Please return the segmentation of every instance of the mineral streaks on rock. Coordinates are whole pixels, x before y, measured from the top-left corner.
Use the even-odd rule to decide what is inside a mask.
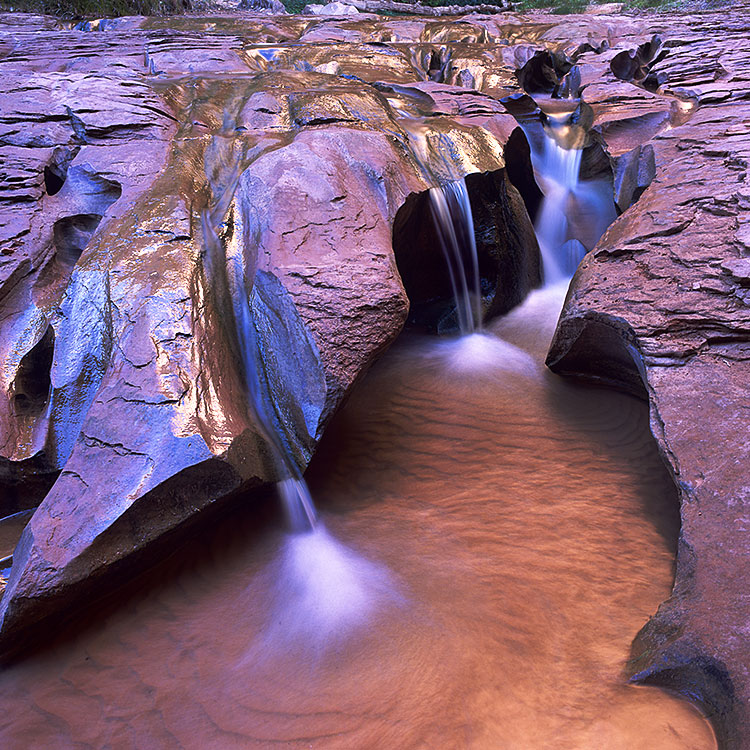
[[[746,104],[747,82],[721,70],[742,70],[742,25],[727,19],[721,54],[697,32],[663,25],[680,40],[665,39],[666,56],[649,70],[665,73],[663,91],[679,96],[677,113],[701,103],[686,123],[658,133],[638,155],[637,164],[623,165],[634,177],[642,172],[644,156],[654,160],[654,178],[638,202],[610,228],[576,274],[548,361],[553,370],[647,391],[650,402],[652,429],[675,478],[681,498],[682,524],[674,592],[643,630],[634,644],[632,667],[635,680],[667,686],[700,702],[715,726],[723,748],[745,748],[750,740],[750,681],[747,580],[750,575],[747,541],[750,512],[748,420],[750,416],[750,302],[745,237],[750,215],[747,181],[750,152],[750,107]],[[720,80],[728,95],[717,95]]]
[[[0,295],[4,389],[0,405],[7,512],[42,502],[23,535],[1,605],[3,650],[19,649],[35,627],[145,558],[153,558],[155,543],[231,495],[281,478],[248,402],[247,366],[255,366],[280,436],[293,460],[304,469],[327,421],[355,381],[401,330],[409,305],[394,261],[391,237],[394,217],[409,195],[466,173],[503,170],[503,148],[516,123],[493,98],[429,80],[425,72],[399,73],[399,55],[380,55],[368,70],[371,85],[294,61],[288,67],[266,44],[304,35],[309,21],[265,18],[204,33],[198,20],[175,19],[174,28],[125,18],[99,31],[53,31],[54,45],[72,50],[29,80],[28,71],[53,54],[51,41],[43,41],[37,57],[31,54],[35,35],[24,26],[0,65],[4,78],[0,137],[10,170],[1,197],[8,200]],[[244,337],[230,321],[238,296],[256,335]],[[246,268],[244,290],[220,282],[230,261]],[[247,50],[259,42],[267,53],[265,67]],[[258,351],[242,350],[252,338]],[[105,58],[111,73],[100,72]]]
[[[749,733],[744,526],[747,522],[746,433],[750,195],[746,186],[748,135],[745,9],[734,8],[733,15],[693,14],[690,28],[678,17],[472,15],[457,21],[411,18],[236,15],[220,17],[130,18],[88,23],[75,30],[46,17],[0,14],[0,472],[6,513],[42,502],[23,536],[0,608],[2,649],[19,648],[35,624],[99,590],[105,576],[129,575],[137,558],[159,554],[159,543],[228,496],[278,478],[260,430],[248,408],[237,335],[226,321],[227,300],[206,253],[217,241],[219,265],[238,258],[258,282],[247,284],[249,320],[259,334],[255,358],[289,453],[304,467],[328,418],[366,367],[397,336],[409,308],[391,248],[394,218],[411,194],[473,172],[491,172],[521,211],[516,187],[530,206],[532,184],[505,172],[504,149],[517,125],[500,101],[523,90],[517,73],[532,61],[527,78],[584,93],[595,131],[596,174],[611,174],[620,217],[580,269],[549,361],[556,369],[647,392],[652,402],[653,429],[682,489],[683,527],[675,592],[639,638],[634,669],[638,679],[666,684],[704,703],[728,747],[742,747]]]
[[[127,212],[164,166],[173,120],[164,110],[161,99],[143,82],[89,74],[37,74],[31,80],[12,53],[0,83],[0,141],[3,152],[3,166],[0,223],[0,306],[3,318],[0,338],[3,366],[0,377],[5,398],[0,399],[0,427],[2,447],[0,478],[5,490],[1,513],[36,505],[69,455],[80,422],[100,380],[109,355],[111,310],[104,267],[110,250],[101,245],[102,230]],[[77,264],[81,257],[100,257],[85,268]]]

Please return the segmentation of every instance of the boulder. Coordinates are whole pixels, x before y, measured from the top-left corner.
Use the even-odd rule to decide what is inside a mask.
[[[207,40],[203,47],[156,43],[152,32],[127,30],[129,44],[141,42],[140,65],[128,54],[116,75],[69,71],[59,60],[60,73],[41,75],[19,112],[12,75],[6,76],[3,115],[15,171],[24,178],[11,197],[24,208],[9,220],[0,306],[9,325],[3,326],[4,386],[0,403],[5,481],[15,491],[6,513],[40,504],[23,533],[0,607],[0,644],[4,652],[19,651],[55,618],[158,558],[175,538],[242,494],[256,492],[283,478],[289,469],[276,455],[282,451],[296,473],[304,470],[328,420],[357,379],[400,332],[410,307],[392,254],[394,216],[410,195],[475,172],[504,174],[503,148],[517,123],[490,97],[463,99],[464,90],[448,86],[380,86],[316,71],[246,69],[245,78],[221,75],[245,64],[230,34]],[[100,32],[70,31],[77,38],[106,37],[125,47],[116,25]],[[518,199],[497,221],[516,223],[513,214],[526,215]],[[536,244],[529,232],[514,251],[535,256]],[[379,78],[388,80],[390,58],[381,56]],[[12,124],[25,116],[31,124],[22,130]],[[161,73],[192,76],[160,80]],[[212,63],[219,74],[201,74]],[[86,65],[98,66],[94,52]]]
[[[302,12],[306,14],[329,16],[340,16],[357,15],[360,11],[353,6],[342,2],[332,2],[324,5],[318,4],[309,4],[305,6]]]

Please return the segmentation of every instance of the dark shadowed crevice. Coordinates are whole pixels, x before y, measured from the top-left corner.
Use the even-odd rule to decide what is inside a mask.
[[[617,211],[621,214],[636,202],[650,185],[656,176],[656,163],[653,145],[647,144],[635,148],[628,152],[614,159],[614,198]]]
[[[452,54],[450,49],[445,47],[436,48],[431,46],[421,50],[418,54],[414,55],[413,60],[415,66],[421,73],[424,77],[424,79],[439,83],[446,83],[446,76],[447,72],[450,68]]]
[[[122,190],[119,184],[90,171],[84,167],[72,167],[67,173],[65,196],[75,200],[85,210],[62,217],[55,222],[53,229],[53,236],[56,263],[68,272],[75,265],[107,210],[121,196]]]
[[[38,305],[45,307],[58,304],[71,278],[75,267],[111,205],[119,199],[122,193],[121,185],[92,171],[88,165],[75,165],[66,169],[64,181],[54,199],[64,206],[70,205],[69,215],[63,215],[54,223],[52,242],[54,252],[50,254],[49,259],[40,272],[34,286],[34,300]],[[47,167],[49,171],[54,172],[53,167]]]
[[[701,644],[687,642],[680,638],[681,628],[677,622],[672,622],[669,613],[670,599],[659,608],[659,613],[644,626],[634,640],[629,665],[632,674],[631,682],[658,687],[676,693],[696,705],[710,722],[714,730],[719,748],[745,748],[744,744],[736,744],[737,738],[730,729],[739,723],[736,692],[726,665],[720,661],[707,655]],[[681,545],[678,562],[690,553]]]
[[[556,374],[593,384],[617,389],[631,394],[644,401],[648,401],[648,393],[644,384],[645,370],[634,332],[627,322],[619,318],[601,313],[590,313],[583,316],[566,316],[564,309],[546,359],[546,365]]]
[[[12,387],[12,394],[13,403],[16,414],[26,416],[39,416],[44,410],[48,402],[51,384],[50,373],[53,359],[55,335],[52,326],[48,325],[43,335],[33,348],[21,359]]]
[[[587,135],[587,142],[583,149],[581,164],[580,180],[607,180],[611,185],[613,178],[613,170],[611,161],[606,149],[606,145],[598,132],[594,131],[589,131]]]
[[[63,218],[54,223],[53,233],[56,256],[61,265],[71,268],[77,262],[99,223],[102,217],[95,214],[81,214]]]
[[[486,307],[485,318],[489,319],[507,312],[523,301],[529,292],[541,284],[541,262],[535,232],[524,201],[505,169],[494,172],[478,173],[465,177],[472,209],[477,250],[480,260],[480,276],[494,281],[493,285],[483,285]]]
[[[43,174],[45,191],[49,196],[53,196],[60,192],[66,182],[68,170],[72,161],[79,152],[81,147],[59,147],[54,150],[51,161],[44,167]]]
[[[654,74],[651,69],[665,57],[668,51],[662,48],[662,39],[655,34],[650,41],[642,44],[634,50],[625,50],[614,56],[610,63],[610,69],[616,78],[636,84],[650,91],[657,91],[665,79],[663,74]]]
[[[66,175],[54,166],[46,166],[44,169],[44,179],[45,189],[48,195],[52,196],[58,193],[64,184]]]
[[[59,476],[60,470],[50,466],[46,456],[41,453],[23,461],[12,461],[0,456],[0,516],[5,516],[38,506],[47,494]]]
[[[561,82],[573,66],[573,62],[565,56],[545,49],[538,51],[529,58],[523,66],[516,71],[517,80],[523,89],[530,94],[535,94],[543,93],[555,95],[559,90]]]
[[[436,51],[433,50],[430,56],[429,66],[427,68],[427,74],[429,79],[436,82],[445,82],[445,71],[447,66],[450,61],[450,53],[446,54],[444,50]]]
[[[508,177],[523,199],[530,221],[534,222],[543,199],[543,194],[536,182],[533,175],[530,146],[520,126],[512,132],[506,144],[505,151],[506,170]]]
[[[438,235],[432,218],[428,192],[410,195],[395,217],[393,232],[393,244],[396,261],[410,304],[408,324],[436,329],[442,317],[448,314],[451,308],[451,286],[444,260],[441,256]]]

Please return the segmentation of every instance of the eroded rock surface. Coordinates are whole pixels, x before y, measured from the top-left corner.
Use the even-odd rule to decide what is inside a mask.
[[[319,24],[311,19],[252,17],[222,20],[174,19],[174,24],[136,19],[38,33],[18,26],[3,59],[2,139],[6,168],[2,281],[3,400],[0,409],[7,513],[40,504],[20,541],[1,608],[5,649],[16,650],[39,622],[96,591],[104,579],[152,554],[153,544],[226,498],[281,479],[265,426],[249,405],[248,370],[254,370],[285,453],[303,471],[330,416],[373,359],[397,336],[409,306],[392,252],[393,221],[408,196],[471,172],[494,172],[504,181],[504,146],[518,125],[492,97],[433,80],[419,66],[433,61],[403,43],[398,51],[361,44],[269,48],[268,42],[301,40]],[[538,249],[521,199],[506,204],[501,223],[527,227],[509,252],[536,258]],[[432,33],[409,20],[405,38],[426,39],[488,35],[473,24],[439,25]],[[342,74],[340,57],[361,77]],[[360,59],[363,48],[373,50],[370,61]]]
[[[611,181],[619,217],[578,271],[549,361],[554,369],[647,393],[652,405],[652,428],[681,488],[683,525],[675,593],[640,636],[634,660],[635,679],[665,684],[703,704],[727,747],[740,748],[750,742],[746,571],[747,477],[748,230],[747,153],[750,148],[746,51],[747,9],[737,5],[732,15],[696,14],[688,27],[679,17],[473,15],[458,19],[238,15],[90,22],[75,30],[46,17],[0,14],[0,362],[0,442],[3,515],[40,505],[24,533],[0,607],[3,650],[17,650],[48,619],[159,555],[170,535],[230,499],[280,478],[259,425],[247,403],[246,362],[257,365],[287,452],[304,469],[328,419],[360,375],[397,335],[410,310],[392,247],[411,247],[396,214],[430,187],[476,172],[468,183],[497,271],[488,309],[501,313],[537,281],[537,250],[528,225],[538,200],[513,115],[538,116],[522,95],[582,95],[587,129],[586,172]],[[249,355],[232,317],[237,298],[245,304],[256,347]],[[243,268],[245,288],[231,285],[230,263]],[[506,191],[501,202],[487,191],[493,185]]]
[[[548,361],[553,370],[635,390],[646,389],[651,406],[651,428],[674,475],[681,497],[682,523],[674,593],[644,629],[634,645],[633,666],[636,680],[670,687],[699,700],[714,721],[723,747],[745,748],[750,740],[750,700],[747,579],[750,574],[747,538],[749,495],[748,452],[750,317],[747,264],[750,211],[747,182],[750,139],[747,74],[742,39],[748,24],[739,17],[721,19],[722,49],[706,40],[703,24],[689,28],[671,19],[652,27],[663,36],[666,55],[635,75],[642,85],[647,75],[658,77],[664,97],[673,96],[673,112],[691,112],[688,121],[658,133],[618,173],[626,193],[640,188],[644,171],[655,175],[638,202],[610,228],[576,274]],[[623,78],[622,63],[613,61],[613,72]],[[642,60],[637,50],[630,59]]]

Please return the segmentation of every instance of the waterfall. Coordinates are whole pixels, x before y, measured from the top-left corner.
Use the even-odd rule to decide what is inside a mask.
[[[273,416],[274,406],[261,378],[262,362],[250,299],[253,273],[247,266],[242,246],[224,244],[219,237],[210,213],[207,209],[201,218],[206,254],[206,269],[221,317],[225,324],[230,343],[241,366],[248,409],[268,447],[278,475],[286,477],[277,483],[277,490],[284,504],[291,531],[298,532],[315,530],[317,522],[317,516],[312,498],[306,483],[296,463],[290,455],[274,425]]]
[[[535,224],[536,233],[542,256],[545,285],[549,286],[570,278],[588,250],[593,248],[607,228],[618,217],[613,198],[611,179],[601,171],[596,175],[581,178],[582,159],[587,137],[585,130],[574,120],[576,111],[547,113],[541,147],[532,148],[531,156],[534,170],[544,196]]]
[[[552,137],[546,133],[542,153],[535,166],[543,182],[544,198],[536,221],[535,228],[543,262],[544,280],[545,285],[551,285],[571,276],[585,253],[585,248],[576,240],[569,241],[569,220],[572,200],[579,187],[579,177],[582,155],[582,148],[564,148]]]
[[[260,375],[262,364],[255,323],[251,307],[248,287],[252,288],[252,275],[246,266],[242,249],[229,247],[225,250],[227,278],[233,309],[233,319],[237,335],[237,341],[242,363],[246,389],[250,408],[263,432],[263,436],[270,447],[277,471],[286,478],[277,483],[277,489],[284,504],[291,530],[298,532],[314,529],[317,520],[312,497],[297,465],[289,454],[273,422],[273,404]]]
[[[313,500],[306,482],[302,476],[298,474],[277,483],[278,492],[284,504],[287,516],[292,530],[299,532],[315,530],[317,523],[317,516]]]
[[[462,336],[481,331],[481,294],[478,259],[474,234],[473,219],[465,179],[429,189],[430,203],[439,241],[447,264],[456,307],[457,322]]]

